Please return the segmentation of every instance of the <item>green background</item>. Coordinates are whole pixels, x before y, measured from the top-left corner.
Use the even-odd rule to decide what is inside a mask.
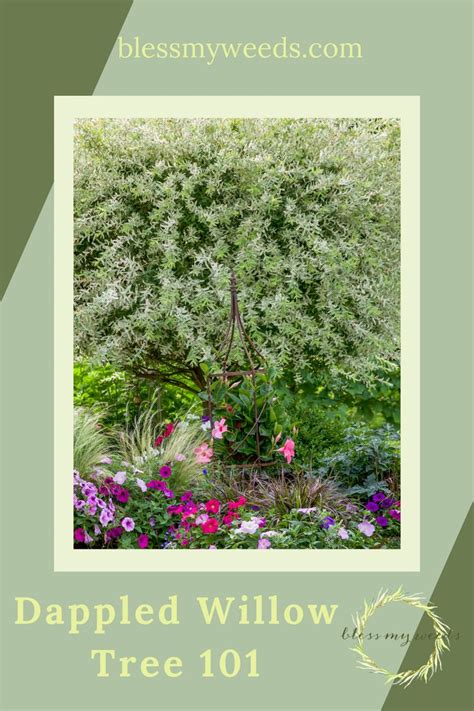
[[[2,170],[7,219],[2,248],[2,445],[1,535],[2,708],[51,709],[175,709],[430,709],[466,711],[470,708],[470,545],[467,516],[471,500],[470,466],[471,252],[471,3],[452,0],[347,2],[238,0],[150,2],[12,0],[1,5],[7,20],[9,71],[3,91],[8,107],[2,133],[8,159]],[[53,573],[53,250],[52,179],[53,95],[98,94],[421,95],[422,201],[422,372],[421,573],[215,574],[87,574]],[[429,684],[389,690],[382,679],[356,669],[350,642],[341,640],[341,633],[365,599],[402,584],[408,592],[422,592],[439,605],[439,613],[461,636],[445,659],[444,669]],[[112,47],[118,34],[153,41],[278,41],[283,34],[291,41],[358,41],[364,46],[363,61],[217,61],[210,67],[198,61],[119,61]],[[133,603],[163,601],[169,594],[179,594],[182,623],[176,627],[113,627],[102,639],[86,631],[72,638],[61,627],[15,626],[15,596],[33,596],[44,602],[113,602],[128,593]],[[231,595],[278,594],[282,603],[326,602],[340,604],[332,627],[205,626],[197,612],[196,595]],[[182,656],[185,672],[180,679],[98,679],[88,652],[97,647],[115,648],[120,655]],[[242,652],[258,648],[261,678],[201,679],[199,654],[209,646],[219,651],[232,646]],[[406,647],[380,642],[367,646],[376,657],[393,668],[419,666],[430,650],[421,642]],[[414,632],[420,620],[412,611],[393,606],[373,622],[373,630]]]

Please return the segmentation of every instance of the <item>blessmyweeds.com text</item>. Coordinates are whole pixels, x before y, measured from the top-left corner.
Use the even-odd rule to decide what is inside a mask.
[[[316,41],[309,43],[303,43],[296,41],[290,41],[285,35],[273,42],[182,42],[178,41],[168,42],[157,42],[145,41],[137,35],[130,38],[119,37],[117,41],[118,58],[124,60],[150,59],[161,60],[201,60],[211,67],[216,61],[225,60],[358,60],[363,59],[362,43],[345,41]]]

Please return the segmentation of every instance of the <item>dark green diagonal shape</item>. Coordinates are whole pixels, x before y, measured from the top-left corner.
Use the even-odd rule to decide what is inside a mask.
[[[474,509],[471,505],[470,512],[466,518],[430,599],[438,608],[437,613],[451,628],[451,650],[442,656],[443,669],[435,674],[427,684],[417,681],[405,689],[397,686],[392,686],[381,711],[471,711],[473,707],[472,682],[473,659],[472,654],[472,614],[473,592],[472,578]],[[428,657],[433,646],[433,640],[425,639],[411,642],[400,668],[402,670],[418,668]],[[424,615],[417,629],[418,636],[427,635],[433,631],[430,620]]]
[[[2,79],[1,116],[2,155],[0,192],[2,197],[0,212],[3,216],[0,235],[1,240],[0,261],[0,298],[3,296],[53,181],[53,95],[91,95],[131,5],[133,0],[0,0],[2,35],[0,39],[2,50],[1,75]]]

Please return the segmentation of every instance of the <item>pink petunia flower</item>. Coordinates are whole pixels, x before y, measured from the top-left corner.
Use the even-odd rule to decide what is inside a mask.
[[[215,499],[211,499],[206,502],[205,506],[207,513],[218,513],[220,509],[220,505],[219,501]]]
[[[194,449],[195,458],[198,464],[206,464],[210,462],[212,458],[213,454],[213,449],[206,443],[205,443]]]
[[[126,532],[131,532],[135,527],[135,523],[133,519],[129,517],[126,517],[122,520],[121,524],[124,530],[128,531]]]
[[[201,525],[202,532],[206,534],[215,533],[219,527],[219,523],[217,519],[213,518],[210,518],[205,522]]]
[[[368,521],[362,521],[362,522],[358,524],[358,528],[365,536],[369,537],[373,534],[375,530],[375,526]]]
[[[282,453],[286,460],[288,464],[291,462],[295,455],[295,442],[291,439],[287,439],[285,443],[281,448],[277,449],[278,452]]]
[[[340,527],[338,530],[338,535],[341,539],[346,540],[350,537],[349,536],[348,532],[344,527]]]
[[[267,538],[260,538],[258,542],[257,548],[260,549],[267,549],[271,547],[271,541]]]
[[[222,439],[224,433],[228,431],[228,428],[226,424],[225,417],[220,420],[215,422],[211,433],[212,437],[216,439]]]

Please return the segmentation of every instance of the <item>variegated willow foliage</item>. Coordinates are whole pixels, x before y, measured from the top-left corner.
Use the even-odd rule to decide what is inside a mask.
[[[108,363],[138,375],[201,390],[204,378],[199,363],[211,360],[224,331],[229,309],[228,287],[231,268],[237,275],[240,306],[248,333],[277,372],[289,370],[296,375],[308,369],[331,370],[368,382],[382,369],[397,362],[399,351],[399,214],[400,184],[399,123],[395,120],[178,119],[116,120],[78,120],[75,138],[75,335],[77,355]]]

